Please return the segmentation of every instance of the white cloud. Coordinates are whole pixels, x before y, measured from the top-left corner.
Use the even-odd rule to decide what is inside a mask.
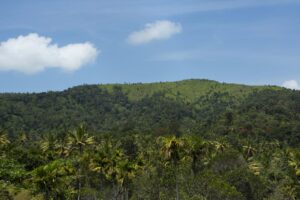
[[[182,31],[182,27],[179,23],[175,23],[167,20],[162,20],[146,24],[144,28],[144,29],[137,31],[134,32],[129,35],[128,40],[129,43],[135,45],[144,44],[150,42],[154,40],[158,40],[167,39],[174,35],[179,33]]]
[[[12,38],[0,43],[0,70],[4,71],[8,71],[12,70],[30,74],[36,73],[43,70],[47,68],[60,68],[67,71],[74,71],[79,69],[84,65],[94,61],[96,58],[99,52],[90,42],[82,43],[68,44],[68,45],[60,47],[56,44],[53,44],[51,38],[40,36],[36,33],[32,33],[25,36],[19,36],[16,38]]]
[[[290,80],[286,81],[281,85],[286,88],[291,89],[299,90],[300,88],[300,87],[299,83],[295,80]]]

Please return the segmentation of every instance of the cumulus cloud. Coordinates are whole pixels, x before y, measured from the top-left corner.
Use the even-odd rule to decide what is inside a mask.
[[[158,40],[167,39],[174,35],[179,33],[182,31],[182,27],[179,23],[175,23],[167,20],[161,20],[150,23],[149,23],[144,26],[144,29],[131,33],[128,38],[128,42],[131,44],[136,45],[148,43],[154,40]]]
[[[281,85],[286,88],[291,89],[299,90],[300,88],[300,87],[299,83],[295,80],[290,80],[286,81]]]
[[[56,44],[52,44],[52,38],[40,36],[36,33],[32,33],[25,36],[19,36],[16,38],[12,38],[0,43],[0,70],[5,71],[13,70],[29,74],[33,74],[46,69],[47,68],[60,68],[67,71],[74,71],[79,69],[84,65],[94,61],[96,58],[99,52],[92,44],[88,42],[84,43],[80,43],[70,44],[60,47]]]

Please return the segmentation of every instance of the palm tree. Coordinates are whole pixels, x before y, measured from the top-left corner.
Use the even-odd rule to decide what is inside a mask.
[[[296,149],[290,149],[288,152],[288,165],[294,169],[295,173],[296,176],[300,177],[300,151]]]
[[[123,196],[122,199],[127,200],[128,200],[128,187],[132,180],[136,175],[140,167],[138,164],[138,163],[131,161],[127,158],[125,158],[119,159],[121,158],[120,156],[115,169],[116,174],[116,178],[115,176],[116,181],[120,188],[120,194]]]
[[[254,156],[257,150],[250,144],[246,145],[243,146],[244,152],[246,159],[246,160],[249,159],[249,158]]]
[[[222,153],[231,146],[227,143],[223,141],[219,142],[220,141],[214,141],[213,143],[216,151],[218,152],[216,153]]]
[[[128,200],[128,187],[132,180],[136,175],[141,166],[139,160],[130,160],[129,157],[124,154],[123,150],[118,147],[118,143],[115,147],[110,141],[108,141],[97,149],[97,155],[96,153],[90,163],[90,169],[95,172],[102,174],[106,177],[106,179],[113,183],[113,189],[114,193],[112,199],[119,199],[119,197],[124,200]]]
[[[117,200],[121,192],[121,190],[119,186],[120,180],[118,180],[117,173],[118,175],[117,165],[119,161],[123,159],[124,155],[123,151],[119,150],[120,149],[116,149],[112,151],[108,151],[106,155],[106,159],[102,160],[105,162],[106,160],[106,162],[103,169],[103,173],[108,180],[112,181],[114,194],[112,198]]]
[[[263,166],[260,162],[256,161],[251,161],[248,165],[248,166],[251,172],[252,171],[255,175],[259,176],[261,173],[262,168],[263,170]]]
[[[70,132],[67,139],[67,143],[70,148],[70,150],[71,152],[77,150],[79,151],[79,155],[83,153],[83,148],[86,146],[94,144],[94,137],[88,135],[87,130],[85,126],[81,124],[77,129],[72,132]]]
[[[180,139],[175,137],[176,136],[172,136],[170,137],[159,137],[158,140],[161,146],[161,151],[167,163],[171,163],[175,169],[176,189],[176,200],[179,200],[180,198],[179,191],[178,172],[178,166],[180,159],[181,161],[181,156],[180,154],[183,149],[184,143],[184,141]]]
[[[191,171],[194,176],[196,174],[198,170],[196,169],[198,168],[197,165],[199,160],[203,159],[204,151],[203,145],[203,141],[198,137],[194,136],[186,135],[184,138],[187,144],[187,149],[186,147],[187,154],[191,159]]]
[[[199,163],[203,165],[207,165],[209,163],[210,159],[213,155],[213,153],[217,145],[218,144],[208,141],[206,141],[197,136],[193,135],[187,135],[183,138],[186,143],[186,147],[185,150],[187,155],[191,160],[191,166],[192,174],[195,175],[199,170]]]
[[[52,134],[45,134],[47,135],[43,135],[41,140],[40,143],[40,147],[44,155],[46,155],[49,160],[53,160],[55,157],[54,153],[55,148],[55,144],[57,143],[55,136]]]
[[[172,136],[170,137],[160,137],[159,136],[158,141],[161,145],[161,151],[164,155],[165,158],[167,162],[171,162],[173,165],[177,165],[179,160],[180,160],[180,149],[181,151],[184,144],[183,140],[181,140],[175,137],[176,136]]]
[[[3,146],[4,146],[10,143],[10,139],[9,141],[7,134],[2,130],[1,132],[0,130],[0,147]]]
[[[1,150],[0,153],[3,155],[0,155],[1,156],[5,156],[5,151],[4,149],[4,154],[1,149],[2,149],[2,147],[6,147],[9,143],[10,145],[10,140],[9,140],[7,135],[4,131],[0,131],[0,150]]]
[[[106,179],[110,180],[110,178],[107,172],[109,168],[109,166],[113,166],[111,165],[113,158],[108,154],[110,153],[106,152],[110,150],[110,148],[106,149],[101,145],[99,145],[96,147],[96,151],[92,156],[89,162],[89,170],[90,170],[97,173],[101,175],[104,175]],[[112,144],[110,147],[113,148]],[[107,142],[104,143],[107,144]]]
[[[68,189],[67,185],[68,181],[67,182],[67,177],[73,174],[74,174],[74,170],[70,162],[67,162],[63,160],[55,160],[43,166],[41,166],[35,169],[30,173],[31,177],[29,181],[33,183],[37,191],[42,191],[45,199],[47,200],[52,199],[66,199],[61,196],[66,196],[64,195]]]
[[[151,135],[147,135],[135,134],[134,137],[135,144],[137,145],[138,153],[134,162],[135,166],[136,164],[135,172],[140,174],[140,177],[147,177],[147,181],[145,181],[145,187],[147,191],[147,195],[153,199],[160,199],[161,192],[161,183],[160,179],[162,174],[162,168],[164,167],[164,163],[161,160],[161,155],[159,151],[157,151],[161,146],[157,143],[153,143],[154,137]],[[147,198],[143,194],[139,194],[137,198]]]
[[[67,140],[68,147],[70,152],[78,152],[79,159],[78,157],[77,162],[78,162],[77,167],[78,174],[77,179],[77,200],[80,200],[81,198],[81,192],[82,182],[81,184],[82,169],[80,161],[82,157],[84,151],[84,147],[94,144],[94,137],[90,136],[89,135],[85,126],[81,124],[75,131],[69,133]]]
[[[67,140],[65,136],[64,138],[62,138],[56,141],[56,143],[54,147],[55,148],[55,152],[57,153],[60,158],[63,158],[69,155],[70,151],[70,150],[67,144]]]
[[[28,135],[24,132],[22,132],[18,135],[18,139],[17,140],[19,144],[24,145],[29,139]]]

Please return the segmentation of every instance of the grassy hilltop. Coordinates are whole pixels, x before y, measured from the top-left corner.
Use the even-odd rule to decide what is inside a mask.
[[[121,88],[128,96],[130,100],[139,100],[145,97],[151,96],[156,93],[161,92],[166,93],[166,96],[174,99],[178,98],[182,99],[186,102],[193,102],[203,96],[207,95],[212,92],[228,92],[232,96],[237,98],[246,96],[250,93],[254,91],[265,89],[270,89],[279,90],[283,88],[272,86],[251,86],[235,84],[220,83],[216,81],[207,80],[201,79],[190,79],[187,80],[172,82],[144,83],[124,84],[108,84],[100,85],[100,88],[105,89],[111,92],[113,88],[117,86]]]

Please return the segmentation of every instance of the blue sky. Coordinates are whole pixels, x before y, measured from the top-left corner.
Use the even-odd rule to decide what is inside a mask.
[[[300,0],[150,0],[112,0],[108,1],[100,0],[28,0],[24,1],[0,1],[0,92],[33,92],[53,90],[62,90],[79,84],[172,81],[193,78],[203,78],[226,82],[256,85],[284,85],[291,88],[299,89],[300,75]]]

